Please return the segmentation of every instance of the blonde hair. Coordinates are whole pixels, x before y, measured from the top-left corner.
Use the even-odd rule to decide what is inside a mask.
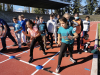
[[[66,13],[62,16],[65,17],[66,15],[70,17],[70,14],[69,13]]]
[[[23,18],[25,18],[23,14],[20,16]]]

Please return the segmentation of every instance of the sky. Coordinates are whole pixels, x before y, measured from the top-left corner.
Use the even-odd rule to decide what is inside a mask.
[[[14,11],[21,12],[24,10],[24,6],[22,6],[14,5],[13,8],[14,6]],[[81,4],[84,6],[85,5],[86,5],[85,1],[87,0],[82,0]],[[100,5],[100,1],[98,0],[99,1],[99,5]],[[31,12],[31,7],[30,10]],[[50,10],[50,12],[51,12],[51,11]]]

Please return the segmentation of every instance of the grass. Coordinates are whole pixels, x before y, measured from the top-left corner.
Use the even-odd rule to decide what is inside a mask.
[[[100,50],[99,50],[98,61],[98,75],[100,75]],[[99,47],[100,49],[100,22],[98,25],[98,30],[99,34],[98,32],[99,36],[99,39],[98,44],[99,42]]]

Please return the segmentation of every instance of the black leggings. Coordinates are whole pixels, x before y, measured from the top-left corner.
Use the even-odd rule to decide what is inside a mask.
[[[6,48],[6,39],[7,35],[16,45],[18,43],[16,41],[10,32],[8,31],[7,30],[6,36],[1,38],[1,40],[3,48]]]
[[[71,58],[72,58],[72,54],[73,46],[72,44],[61,43],[60,53],[59,54],[58,61],[58,65],[60,65],[62,60],[63,53],[67,50],[67,46],[68,47],[69,53]]]
[[[47,40],[50,41],[51,44],[51,48],[53,44],[53,33],[48,32]],[[51,41],[49,38],[49,34],[51,38]]]
[[[37,36],[37,38],[32,40],[30,48],[30,57],[33,57],[33,50],[36,43],[38,40],[38,42],[41,47],[43,51],[44,52],[45,52],[43,43],[42,38],[40,35],[38,38]]]
[[[30,37],[26,36],[26,40],[30,41]],[[27,33],[28,35],[28,32]]]

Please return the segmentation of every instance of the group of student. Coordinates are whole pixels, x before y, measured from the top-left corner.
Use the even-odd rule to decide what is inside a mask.
[[[67,56],[67,47],[69,52],[70,57],[70,61],[73,61],[71,62],[76,63],[76,60],[74,60],[72,55],[73,53],[74,40],[77,39],[77,51],[80,55],[80,45],[82,49],[86,52],[88,51],[90,43],[88,37],[89,39],[89,35],[87,34],[90,29],[90,25],[89,18],[91,17],[87,16],[86,15],[86,19],[87,20],[83,21],[79,18],[79,14],[77,13],[74,14],[74,19],[72,20],[70,20],[70,14],[66,13],[65,13],[61,19],[59,14],[56,19],[55,14],[51,14],[50,16],[50,20],[47,21],[47,24],[44,20],[43,17],[36,17],[36,19],[35,21],[31,20],[25,18],[24,15],[19,15],[18,18],[18,20],[15,16],[13,19],[14,25],[13,23],[14,30],[15,36],[16,34],[17,42],[16,42],[14,38],[11,34],[9,26],[3,19],[0,19],[0,25],[2,28],[2,30],[1,35],[2,35],[1,39],[3,48],[0,52],[2,52],[6,50],[7,50],[6,45],[6,40],[5,40],[7,36],[14,42],[14,45],[12,46],[16,46],[18,45],[18,50],[21,50],[21,45],[22,45],[26,46],[30,41],[31,39],[32,41],[31,40],[30,51],[30,56],[29,63],[32,63],[34,61],[33,56],[33,50],[36,43],[38,40],[38,42],[40,46],[39,50],[42,50],[44,55],[46,55],[45,49],[46,50],[47,50],[46,39],[47,37],[47,39],[50,43],[51,49],[53,49],[53,36],[55,39],[55,43],[57,46],[61,46],[60,49],[60,51],[58,59],[58,64],[56,70],[57,73],[59,73],[61,61],[62,61],[63,53],[65,53],[66,58]],[[81,39],[81,34],[83,31],[83,35]],[[21,42],[21,38],[23,42],[22,44]],[[50,35],[50,39],[49,37]],[[57,41],[58,39],[58,43]],[[18,41],[18,44],[17,43]]]

